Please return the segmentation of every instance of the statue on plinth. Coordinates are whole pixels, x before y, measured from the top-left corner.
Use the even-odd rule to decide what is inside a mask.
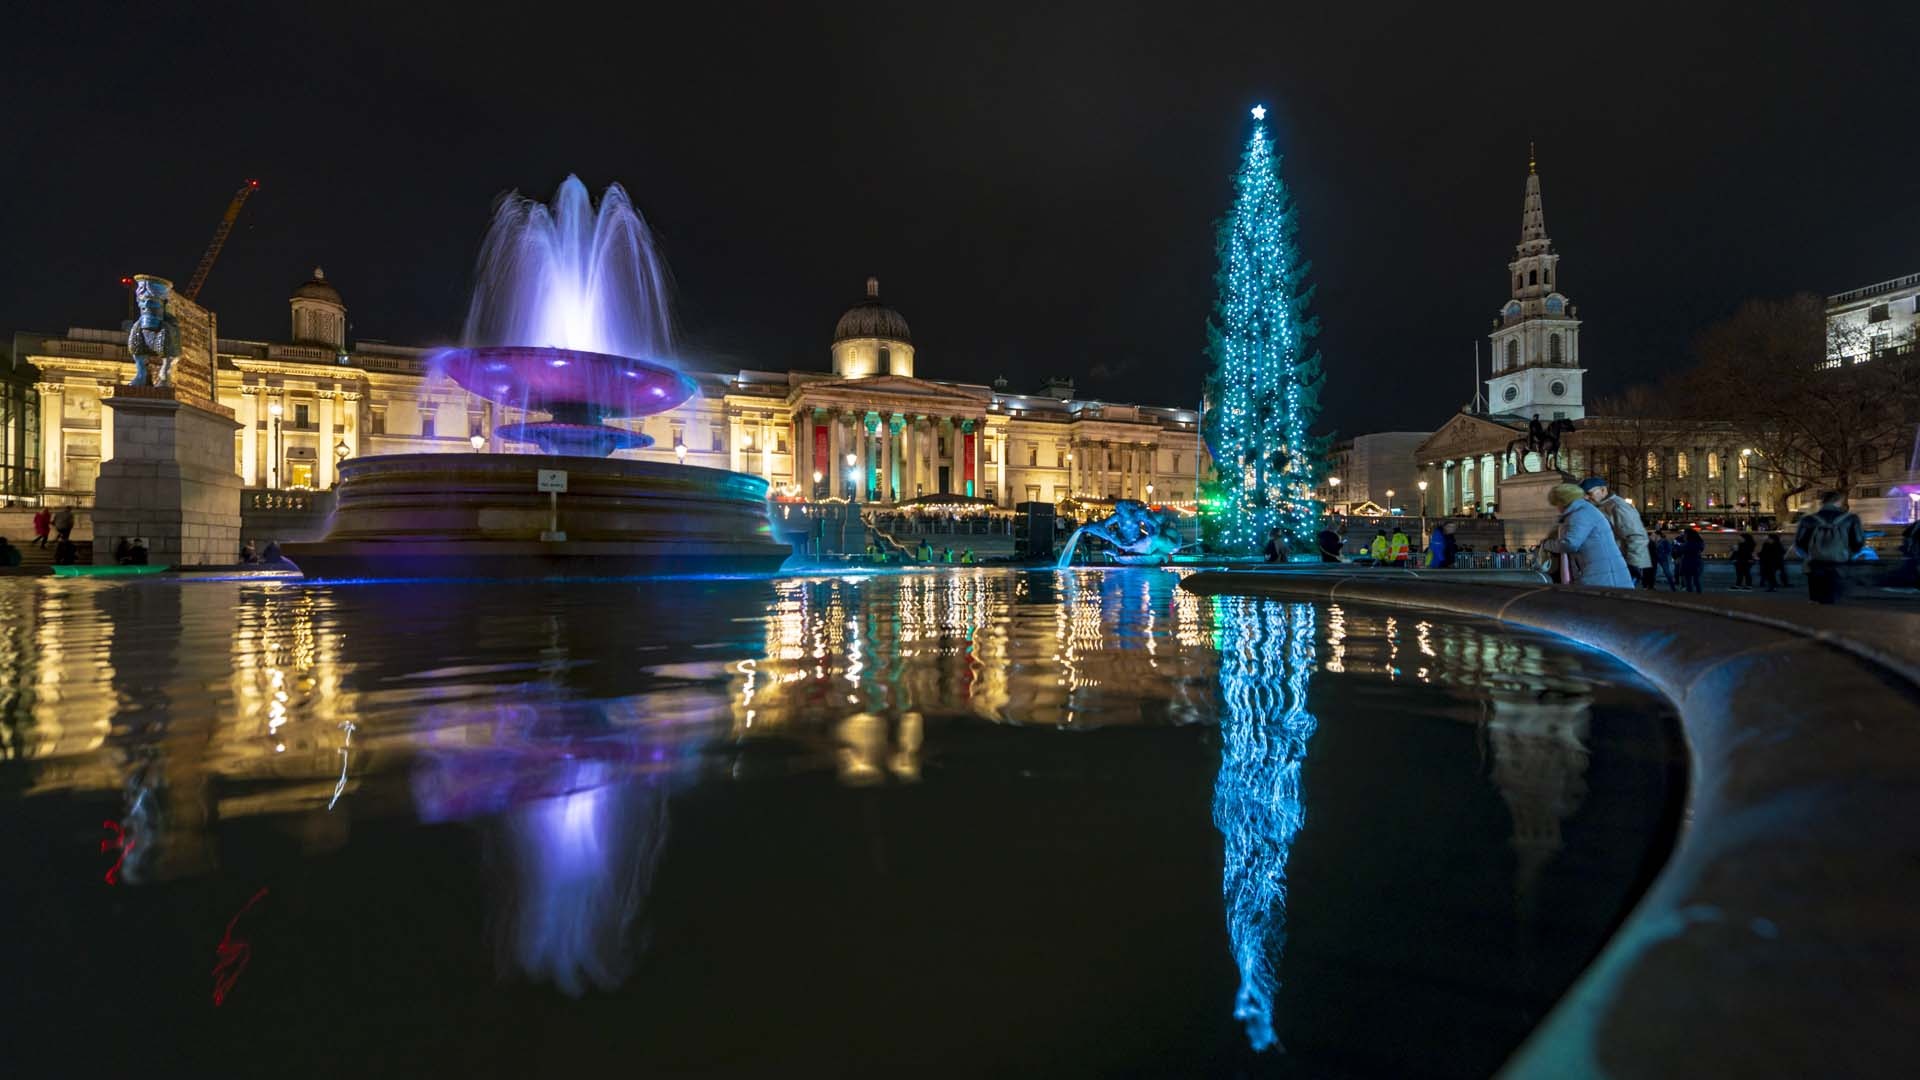
[[[1510,443],[1506,452],[1516,456],[1516,472],[1546,471],[1559,468],[1562,436],[1577,430],[1576,424],[1567,418],[1557,418],[1545,424],[1536,412],[1530,421],[1527,435]],[[1531,470],[1526,466],[1525,455],[1530,452],[1540,456],[1541,470]]]
[[[168,310],[173,285],[169,280],[148,275],[136,275],[134,289],[139,315],[129,333],[128,347],[135,363],[135,373],[130,386],[168,386],[172,384],[173,369],[180,356],[179,322]]]

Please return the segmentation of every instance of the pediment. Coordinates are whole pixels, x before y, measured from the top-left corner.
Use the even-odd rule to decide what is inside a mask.
[[[970,392],[934,382],[901,376],[875,376],[866,378],[816,381],[807,383],[798,389],[797,398],[803,400],[814,398],[848,398],[868,399],[879,397],[920,399],[930,404],[937,403],[983,409],[990,400],[990,394]]]
[[[1525,434],[1525,428],[1512,426],[1466,412],[1457,414],[1418,447],[1415,452],[1417,459],[1424,461],[1469,454],[1493,452],[1505,448],[1512,440]]]

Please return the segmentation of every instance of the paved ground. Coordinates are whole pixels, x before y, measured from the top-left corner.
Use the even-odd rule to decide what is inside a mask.
[[[1813,606],[1808,598],[1806,579],[1797,563],[1788,567],[1789,587],[1770,593],[1757,586],[1752,592],[1732,590],[1733,569],[1730,563],[1711,561],[1706,564],[1702,579],[1703,595],[1763,598],[1768,601]],[[1845,595],[1843,605],[1886,609],[1920,614],[1920,590],[1909,588],[1889,588],[1854,586]],[[1659,584],[1659,590],[1666,593],[1667,587],[1663,579]]]

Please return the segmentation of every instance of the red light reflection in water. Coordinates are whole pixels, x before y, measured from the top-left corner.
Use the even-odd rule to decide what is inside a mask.
[[[118,851],[119,855],[115,862],[104,875],[105,882],[110,885],[120,884],[119,875],[128,855],[135,849],[136,841],[119,822],[108,820],[102,823],[103,828],[111,831],[114,835],[100,839],[100,852]]]
[[[222,1004],[250,961],[251,947],[247,941],[234,939],[235,924],[269,892],[264,886],[229,920],[222,941],[216,946],[216,963],[213,969],[215,983],[212,995],[213,1004],[217,1007]]]

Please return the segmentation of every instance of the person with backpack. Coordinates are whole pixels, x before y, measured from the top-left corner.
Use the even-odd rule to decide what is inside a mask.
[[[1756,554],[1756,542],[1750,533],[1742,532],[1739,536],[1738,543],[1731,556],[1735,577],[1732,589],[1742,591],[1749,591],[1753,588],[1752,567]]]
[[[1808,582],[1809,598],[1812,602],[1829,605],[1838,603],[1844,592],[1842,567],[1867,545],[1860,518],[1844,507],[1844,494],[1839,491],[1827,491],[1821,495],[1821,508],[1800,521],[1796,531],[1795,550],[1801,553]]]
[[[32,518],[33,531],[35,535],[33,543],[43,549],[47,546],[51,529],[52,511],[43,507]]]

